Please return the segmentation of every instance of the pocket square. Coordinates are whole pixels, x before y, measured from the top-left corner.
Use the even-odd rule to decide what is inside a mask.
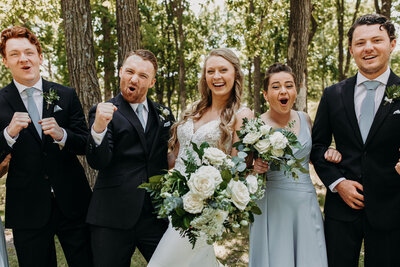
[[[169,121],[167,122],[165,122],[163,126],[166,127],[170,126],[171,124],[171,122]]]
[[[53,113],[54,111],[54,113],[62,110],[62,108],[60,106],[56,105],[54,107]]]
[[[399,109],[395,111],[394,110],[393,115],[398,114],[400,114],[400,110]]]

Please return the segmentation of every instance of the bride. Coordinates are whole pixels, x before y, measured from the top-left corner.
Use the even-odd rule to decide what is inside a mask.
[[[235,131],[240,129],[244,117],[250,118],[254,116],[251,110],[240,105],[243,81],[243,75],[238,57],[229,49],[221,48],[211,51],[205,60],[198,86],[201,95],[201,99],[195,103],[183,113],[182,119],[171,128],[171,139],[169,143],[170,150],[169,163],[171,168],[175,166],[182,174],[186,171],[183,161],[186,156],[186,150],[191,148],[189,143],[193,142],[199,145],[204,142],[208,142],[211,146],[219,148],[228,154],[234,154],[238,152],[232,150],[232,144],[239,140]],[[174,229],[170,223],[168,228],[157,247],[148,265],[152,267],[201,267],[205,266],[210,267],[221,265],[216,258],[213,246],[207,244],[205,239],[200,237],[193,249],[187,238],[181,237],[178,231]]]

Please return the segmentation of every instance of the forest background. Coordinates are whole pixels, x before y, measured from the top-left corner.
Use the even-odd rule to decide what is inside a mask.
[[[229,47],[239,55],[245,75],[243,102],[257,113],[265,112],[267,106],[262,96],[263,78],[266,68],[274,62],[288,63],[295,71],[298,94],[295,109],[307,111],[307,103],[317,104],[324,88],[355,74],[356,68],[348,50],[347,31],[356,18],[367,13],[379,13],[391,18],[397,29],[400,22],[400,0],[220,0],[121,0],[111,1],[87,0],[0,0],[0,30],[15,25],[22,25],[31,29],[38,37],[43,47],[42,76],[46,79],[76,88],[86,115],[91,106],[117,95],[119,91],[118,71],[125,54],[130,50],[142,48],[152,51],[158,59],[159,69],[155,86],[149,92],[150,98],[171,108],[177,117],[187,105],[198,99],[197,83],[205,55],[212,49],[220,47]],[[11,73],[1,63],[0,70],[0,89],[12,81]],[[400,51],[396,48],[391,57],[391,69],[400,74]],[[83,160],[90,184],[94,184],[96,174]]]

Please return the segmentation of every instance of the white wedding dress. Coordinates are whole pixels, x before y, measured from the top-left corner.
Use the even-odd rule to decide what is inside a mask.
[[[207,245],[205,238],[200,237],[197,241],[194,250],[187,237],[181,237],[179,231],[175,230],[170,223],[168,228],[157,247],[147,267],[210,267],[223,266],[216,258],[213,245]],[[204,142],[208,142],[211,147],[216,147],[221,136],[221,132],[219,128],[220,120],[213,120],[201,126],[194,133],[194,124],[192,119],[188,119],[185,123],[179,126],[177,130],[178,141],[180,146],[178,156],[175,163],[175,169],[179,170],[181,173],[185,173],[185,167],[182,159],[186,159],[186,151],[191,148],[191,141],[199,146]],[[225,147],[227,153],[231,153],[232,143],[232,139],[228,137]],[[244,109],[241,107],[237,113]]]

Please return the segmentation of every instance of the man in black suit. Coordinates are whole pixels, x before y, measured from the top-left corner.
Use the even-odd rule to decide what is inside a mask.
[[[389,69],[390,55],[396,44],[394,25],[384,15],[368,14],[357,19],[348,33],[350,51],[358,67],[358,74],[325,89],[319,105],[313,129],[313,145],[311,159],[319,176],[327,188],[325,207],[325,231],[329,266],[336,267],[358,266],[359,255],[362,242],[364,239],[365,253],[365,266],[399,266],[398,255],[400,248],[400,177],[394,169],[399,157],[400,138],[400,101],[387,99],[386,88],[400,83],[400,78]],[[324,159],[324,154],[332,140],[332,134],[336,143],[336,147],[342,154],[342,161],[338,164],[332,164]]]
[[[14,80],[0,91],[0,162],[11,153],[8,175],[6,183],[6,227],[13,229],[14,242],[20,266],[57,266],[54,241],[54,235],[57,235],[62,245],[69,266],[91,266],[91,255],[89,237],[89,230],[85,222],[86,215],[91,193],[84,171],[77,158],[76,154],[84,154],[88,132],[81,105],[74,89],[41,79],[40,66],[43,59],[41,47],[36,36],[24,27],[16,26],[5,30],[1,34],[0,50],[5,66],[10,69]],[[47,97],[51,92],[52,97]]]
[[[137,50],[128,54],[120,70],[120,94],[106,103],[101,103],[91,109],[89,116],[89,122],[91,129],[88,142],[87,157],[89,164],[99,171],[88,213],[87,221],[91,226],[91,237],[95,266],[130,266],[131,257],[137,247],[148,262],[167,227],[167,222],[156,218],[149,194],[137,187],[148,180],[148,177],[163,173],[168,168],[167,153],[167,145],[169,137],[169,129],[174,119],[170,110],[163,106],[155,103],[146,97],[149,88],[154,87],[157,68],[157,62],[155,57],[149,50]]]

